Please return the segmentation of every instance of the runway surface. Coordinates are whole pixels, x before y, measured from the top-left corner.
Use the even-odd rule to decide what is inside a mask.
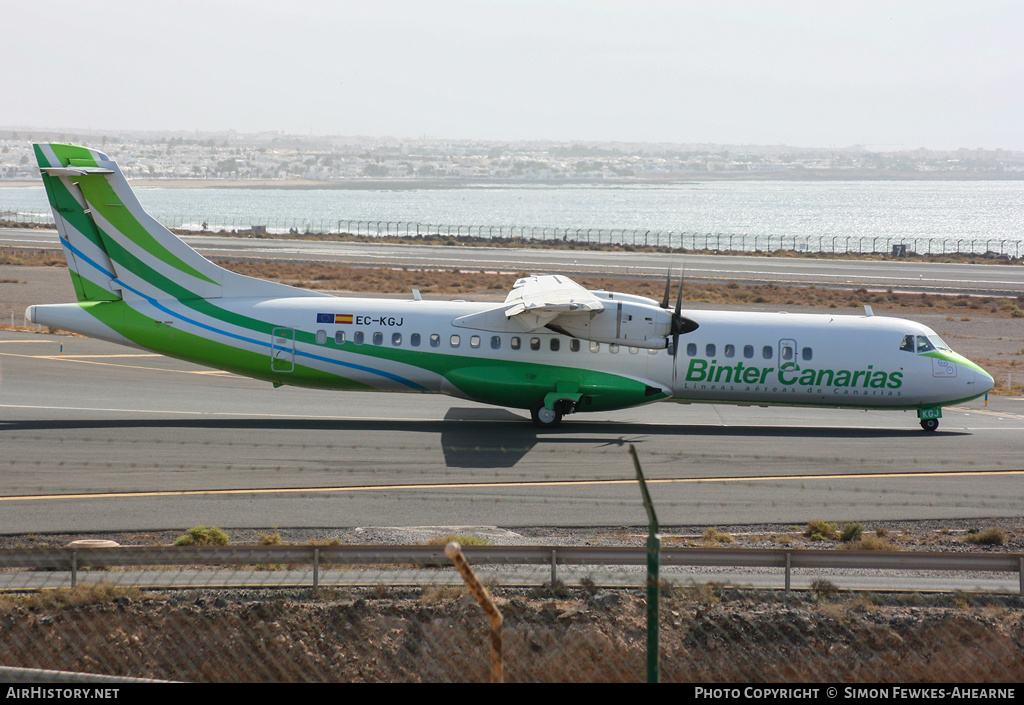
[[[627,446],[637,445],[662,526],[805,522],[819,517],[834,521],[1019,516],[1024,502],[1024,400],[999,398],[946,410],[939,433],[923,434],[913,413],[659,404],[624,411],[572,416],[553,432],[533,429],[527,414],[435,396],[340,393],[281,388],[134,350],[82,338],[0,331],[0,533],[177,529],[203,524],[232,528],[464,525],[533,526],[614,526],[646,523]]]
[[[658,253],[531,249],[490,247],[426,246],[237,238],[196,235],[183,238],[206,257],[254,257],[283,260],[319,261],[365,266],[456,268],[467,271],[485,270],[538,273],[591,274],[663,278],[671,266],[676,277],[681,269],[690,280],[733,281],[741,283],[774,283],[913,291],[970,293],[1015,296],[1024,293],[1024,266],[887,261],[806,259],[791,257],[724,256]],[[56,231],[0,229],[0,246],[25,247],[59,247]]]

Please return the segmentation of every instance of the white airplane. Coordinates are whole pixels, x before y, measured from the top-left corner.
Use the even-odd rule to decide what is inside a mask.
[[[232,273],[206,260],[144,211],[116,164],[102,152],[67,144],[39,144],[34,147],[79,302],[28,307],[26,317],[33,322],[151,351],[281,385],[346,390],[436,393],[530,411],[536,426],[554,428],[568,413],[613,410],[658,401],[916,410],[924,431],[937,429],[942,407],[980,397],[993,387],[993,379],[978,365],[951,350],[931,329],[911,321],[870,315],[854,316],[682,310],[680,295],[669,309],[669,285],[662,302],[634,295],[587,290],[566,277],[550,275],[519,278],[503,304],[457,301],[393,300],[337,297]]]

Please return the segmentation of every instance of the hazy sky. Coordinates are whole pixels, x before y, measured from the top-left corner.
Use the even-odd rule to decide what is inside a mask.
[[[162,130],[236,130],[371,136],[738,143],[833,147],[861,144],[877,149],[974,147],[1024,149],[1024,0],[806,0],[611,1],[593,0],[275,0],[145,2],[138,0],[4,0],[0,47],[0,126]]]

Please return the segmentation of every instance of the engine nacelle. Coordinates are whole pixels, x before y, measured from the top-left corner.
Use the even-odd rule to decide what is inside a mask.
[[[597,312],[583,312],[561,315],[549,327],[574,337],[604,343],[652,349],[666,348],[672,325],[672,313],[658,306],[631,300],[613,299],[605,302],[604,310]]]

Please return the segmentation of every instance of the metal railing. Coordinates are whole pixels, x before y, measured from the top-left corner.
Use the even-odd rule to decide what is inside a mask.
[[[188,547],[182,546],[0,549],[0,589],[33,589],[33,585],[19,579],[14,585],[12,572],[16,569],[68,573],[63,579],[75,587],[83,570],[177,566],[309,566],[313,569],[307,586],[320,587],[322,570],[328,566],[415,566],[419,568],[451,567],[442,546],[252,546]],[[1018,573],[1019,593],[1024,596],[1024,553],[907,552],[772,549],[664,548],[661,554],[661,566],[749,568],[774,568],[784,570],[784,589],[790,590],[793,570],[830,569],[924,571],[960,571]],[[645,566],[647,559],[645,547],[482,546],[466,546],[462,548],[469,561],[477,566],[541,565],[550,568],[550,582],[558,581],[558,566]],[[257,584],[264,586],[273,585],[277,576],[281,585],[295,586],[281,571],[261,571]],[[204,571],[198,584],[212,585],[210,571]],[[103,573],[103,582],[115,582],[116,572]]]
[[[895,247],[905,247],[907,253],[922,255],[941,255],[952,254],[1020,258],[1024,247],[1022,239],[912,238],[887,236],[751,234],[707,233],[642,229],[575,228],[510,225],[476,225],[436,224],[402,221],[331,219],[262,219],[249,216],[207,216],[156,214],[157,220],[172,228],[200,232],[256,232],[269,234],[330,235],[346,234],[365,237],[448,238],[475,238],[488,240],[561,242],[579,245],[613,245],[661,248],[673,250],[723,252],[767,252],[784,251],[829,254],[890,254]],[[39,224],[53,223],[52,215],[44,213],[17,213],[1,220]]]

